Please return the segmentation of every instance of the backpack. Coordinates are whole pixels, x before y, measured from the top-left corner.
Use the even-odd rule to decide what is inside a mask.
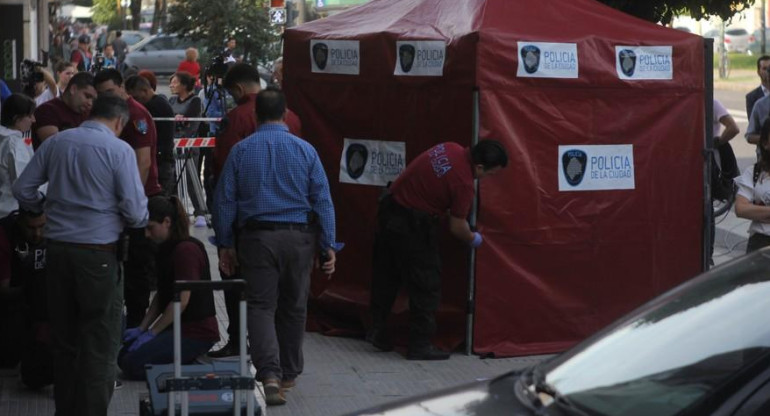
[[[716,162],[714,152],[709,152],[712,159],[711,184],[712,200],[726,201],[733,198],[737,188],[733,180],[734,176],[738,176],[737,162],[731,147],[729,143],[725,143],[714,150],[720,152],[720,158],[722,162],[722,169]]]

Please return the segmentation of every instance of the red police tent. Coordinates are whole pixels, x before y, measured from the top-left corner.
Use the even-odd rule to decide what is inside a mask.
[[[284,51],[285,87],[290,107],[302,117],[305,138],[316,146],[327,170],[337,211],[338,239],[348,244],[339,257],[338,273],[329,281],[317,276],[312,285],[310,327],[331,334],[360,334],[367,321],[371,260],[377,198],[384,183],[394,178],[413,157],[439,142],[453,141],[469,146],[477,139],[500,139],[509,151],[510,163],[505,171],[480,183],[477,226],[486,239],[471,262],[467,249],[447,235],[443,240],[443,304],[438,316],[440,346],[457,348],[467,333],[466,314],[474,310],[472,346],[476,353],[503,356],[561,351],[658,293],[700,272],[703,212],[704,39],[636,19],[591,0],[375,0],[363,6],[286,31]],[[402,297],[396,306],[392,331],[405,337],[408,304]],[[473,268],[476,284],[469,284],[468,268]]]

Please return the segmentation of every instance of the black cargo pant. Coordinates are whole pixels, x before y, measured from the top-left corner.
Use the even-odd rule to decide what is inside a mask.
[[[436,328],[434,315],[440,304],[441,287],[440,272],[440,261],[437,239],[437,220],[434,216],[399,206],[389,194],[380,201],[377,218],[378,228],[375,237],[373,260],[373,276],[370,305],[374,329],[385,329],[386,322],[401,286],[406,285],[409,298],[409,349],[418,349],[428,346]]]
[[[127,231],[129,238],[128,260],[124,263],[125,285],[126,327],[131,328],[139,326],[149,306],[149,295],[156,285],[155,254],[156,250],[150,240],[145,237],[145,228],[129,228]]]

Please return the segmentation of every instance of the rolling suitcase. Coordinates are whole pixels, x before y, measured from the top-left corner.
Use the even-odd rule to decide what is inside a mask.
[[[173,306],[174,364],[148,365],[146,369],[149,397],[140,399],[140,416],[198,415],[225,415],[248,416],[263,415],[263,411],[255,396],[255,380],[249,369],[246,353],[246,321],[245,280],[230,280],[228,281],[179,281],[174,283],[174,293]],[[207,364],[181,365],[181,317],[180,292],[187,290],[238,290],[242,296],[239,305],[240,325],[240,353],[238,362],[214,362]]]

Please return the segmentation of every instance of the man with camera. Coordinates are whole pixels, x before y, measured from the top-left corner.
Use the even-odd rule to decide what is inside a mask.
[[[54,88],[51,87],[50,82],[47,82],[47,88],[39,95],[35,99],[36,105],[39,106],[53,99],[61,96],[61,94],[66,88],[70,80],[77,72],[75,65],[70,62],[59,61],[54,68],[58,81],[53,84]]]

